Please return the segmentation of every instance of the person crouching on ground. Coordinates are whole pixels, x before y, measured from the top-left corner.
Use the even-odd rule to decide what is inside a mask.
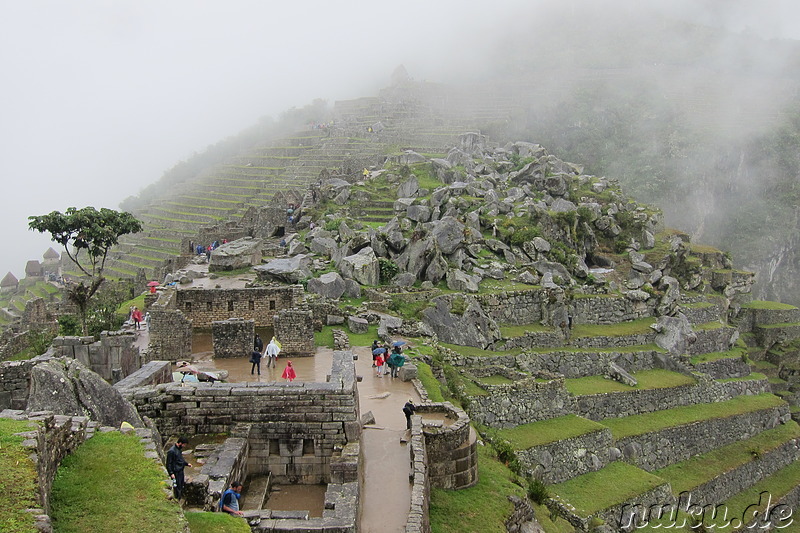
[[[232,481],[229,488],[224,492],[221,498],[219,507],[221,511],[237,516],[242,516],[243,512],[239,508],[239,500],[241,496],[242,485],[243,484],[237,481]]]

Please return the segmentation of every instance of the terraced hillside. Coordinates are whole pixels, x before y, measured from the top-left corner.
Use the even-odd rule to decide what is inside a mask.
[[[144,223],[145,230],[140,234],[124,237],[109,257],[106,269],[109,278],[158,279],[170,267],[175,268],[177,256],[190,251],[181,249],[182,242],[195,240],[201,228],[238,220],[249,207],[270,205],[276,192],[301,189],[318,180],[325,173],[357,180],[362,168],[382,163],[387,155],[410,149],[431,154],[442,154],[465,130],[480,124],[486,115],[476,114],[474,119],[460,120],[447,119],[433,108],[427,98],[415,100],[405,93],[401,99],[390,90],[380,96],[335,102],[332,125],[300,132],[245,151],[217,166],[206,170],[189,182],[180,185],[180,190],[164,190],[159,200],[133,213]],[[386,210],[390,207],[379,203],[371,206],[373,210]],[[77,269],[66,268],[66,274],[76,277],[80,274]],[[381,214],[364,212],[367,221],[377,215],[380,220]],[[493,112],[505,113],[504,108]]]

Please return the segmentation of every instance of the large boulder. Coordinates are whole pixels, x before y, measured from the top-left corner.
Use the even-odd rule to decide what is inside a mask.
[[[138,427],[145,426],[135,407],[112,386],[98,375],[73,358],[53,358],[36,365],[31,369],[30,382],[30,392],[27,409],[31,411],[49,411],[61,415],[85,416],[106,426],[119,427],[123,421]]]
[[[697,340],[697,336],[687,318],[684,314],[679,313],[675,316],[659,316],[657,323],[651,326],[657,333],[655,339],[655,343],[661,348],[666,350],[673,355],[683,355],[688,353],[688,347]]]
[[[302,253],[292,257],[275,259],[263,265],[258,266],[254,268],[260,280],[265,281],[278,281],[286,283],[296,283],[302,280],[312,277],[310,267],[312,263],[312,258],[308,255]]]
[[[465,230],[466,226],[450,215],[432,223],[432,227],[431,234],[436,243],[443,254],[448,255],[452,254],[455,250],[461,246],[465,238]]]
[[[310,250],[316,254],[331,258],[334,254],[338,246],[335,240],[329,237],[316,237],[311,240],[309,246]]]
[[[308,292],[319,294],[328,298],[335,299],[339,299],[344,293],[346,288],[344,279],[336,272],[330,272],[320,276],[319,278],[309,279],[307,287]]]
[[[502,338],[496,323],[481,307],[477,300],[473,296],[455,295],[446,295],[432,299],[433,306],[423,310],[423,320],[435,333],[440,341],[453,344],[485,348]]]
[[[472,276],[458,269],[452,269],[447,272],[446,279],[448,289],[463,292],[477,293],[479,289],[478,283],[479,279],[475,276]]]
[[[412,198],[418,196],[419,190],[419,184],[418,180],[416,176],[412,175],[411,177],[402,183],[398,188],[397,197],[400,198]]]
[[[379,262],[371,247],[366,247],[355,254],[343,258],[339,264],[340,271],[344,277],[353,279],[363,285],[374,286],[378,285],[380,280],[380,273]]]
[[[210,272],[219,271],[228,271],[260,264],[262,255],[261,252],[262,240],[250,237],[246,237],[223,244],[215,249],[211,255],[208,269]]]

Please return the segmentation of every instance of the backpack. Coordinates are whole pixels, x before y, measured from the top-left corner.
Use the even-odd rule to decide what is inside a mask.
[[[218,507],[218,511],[223,512],[223,507],[226,494],[227,495],[235,491],[229,488],[222,495],[219,502]]]

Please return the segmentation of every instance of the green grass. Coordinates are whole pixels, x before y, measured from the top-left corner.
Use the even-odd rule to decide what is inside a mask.
[[[474,381],[466,378],[463,382],[464,384],[464,393],[469,396],[485,396],[489,393],[478,384]]]
[[[615,439],[619,439],[627,437],[656,431],[666,428],[708,419],[732,416],[769,408],[785,405],[784,401],[770,393],[751,396],[739,396],[727,401],[708,404],[699,404],[677,407],[670,409],[615,419],[606,419],[600,422],[609,427]]]
[[[459,533],[470,532],[493,533],[506,533],[504,522],[511,514],[514,508],[505,495],[525,496],[522,487],[514,483],[514,476],[503,464],[499,462],[487,446],[478,446],[478,483],[473,487],[456,491],[451,491],[435,488],[431,488],[430,510],[431,533]]]
[[[0,522],[4,533],[35,533],[33,516],[24,509],[38,507],[36,500],[36,487],[37,473],[36,466],[30,458],[28,450],[20,445],[25,437],[13,435],[20,432],[31,431],[37,424],[27,421],[21,421],[6,419],[0,419],[0,469],[3,489],[0,493]]]
[[[54,529],[60,533],[79,533],[94,532],[124,533],[128,532],[171,533],[182,530],[184,525],[181,510],[178,503],[167,499],[165,474],[162,467],[151,459],[145,458],[145,449],[137,436],[110,432],[99,433],[78,447],[73,454],[66,457],[59,468],[52,489],[52,514]]]
[[[324,326],[321,331],[314,331],[315,342],[316,346],[331,348],[334,346],[333,330],[333,326]]]
[[[449,349],[463,356],[472,356],[483,357],[509,355],[517,355],[523,351],[519,348],[507,351],[496,351],[486,350],[477,347],[463,346],[445,343],[441,342],[440,345]]]
[[[572,337],[609,336],[622,336],[646,333],[652,332],[650,325],[655,323],[655,318],[651,317],[607,325],[581,324],[573,326],[572,333]]]
[[[581,378],[575,378],[565,379],[565,387],[569,393],[576,396],[612,392],[619,392],[648,389],[668,388],[694,384],[696,379],[676,372],[660,369],[652,369],[632,373],[633,377],[637,379],[637,385],[633,387],[624,384],[601,376],[589,376]]]
[[[790,440],[800,437],[800,428],[796,422],[791,422],[763,432],[750,439],[736,442],[713,450],[709,452],[669,466],[654,472],[654,474],[670,482],[673,493],[677,495],[684,491],[689,491],[723,473],[750,462]]]
[[[716,380],[722,383],[727,382],[743,381],[756,380],[766,379],[766,375],[756,372],[752,372],[747,376],[736,378],[728,378]]]
[[[498,436],[509,441],[515,449],[522,450],[582,435],[587,433],[604,429],[605,426],[587,419],[572,414],[561,417],[520,425],[510,429],[502,429],[498,431]]]
[[[427,393],[431,402],[441,402],[445,401],[439,381],[433,376],[430,366],[420,361],[416,361],[418,378],[422,382],[423,386]]]
[[[251,530],[246,520],[240,517],[233,516],[226,513],[214,512],[187,512],[185,515],[189,523],[191,533],[250,533]]]
[[[707,322],[709,323],[698,324],[693,326],[693,330],[698,331],[706,331],[719,329],[725,327],[725,325],[718,321]]]
[[[553,332],[555,328],[538,324],[530,324],[528,325],[513,325],[501,326],[500,329],[501,335],[505,338],[519,337],[523,336],[527,333],[534,333]]]
[[[514,381],[504,376],[500,375],[494,375],[478,378],[478,380],[481,384],[490,385],[505,385],[512,384]]]
[[[800,483],[800,462],[796,461],[791,464],[736,495],[729,500],[725,504],[731,512],[730,515],[742,517],[744,510],[751,505],[759,503],[759,495],[763,492],[767,492],[772,495],[773,506],[775,501],[786,494]],[[796,526],[793,528],[775,529],[779,531],[796,531]],[[763,510],[763,504],[758,508]],[[793,515],[796,524],[797,517]],[[776,522],[776,526],[781,525]]]
[[[575,507],[576,514],[586,517],[592,514],[623,502],[664,483],[664,480],[631,465],[621,462],[613,462],[601,470],[582,475],[565,482],[551,486],[549,490]]]
[[[746,309],[773,310],[790,310],[797,309],[797,307],[787,304],[771,301],[765,301],[755,300],[748,303],[742,305],[742,308]]]
[[[693,356],[689,361],[693,364],[697,364],[715,361],[723,359],[741,358],[747,354],[747,349],[743,347],[735,347],[727,351],[706,353]]]

